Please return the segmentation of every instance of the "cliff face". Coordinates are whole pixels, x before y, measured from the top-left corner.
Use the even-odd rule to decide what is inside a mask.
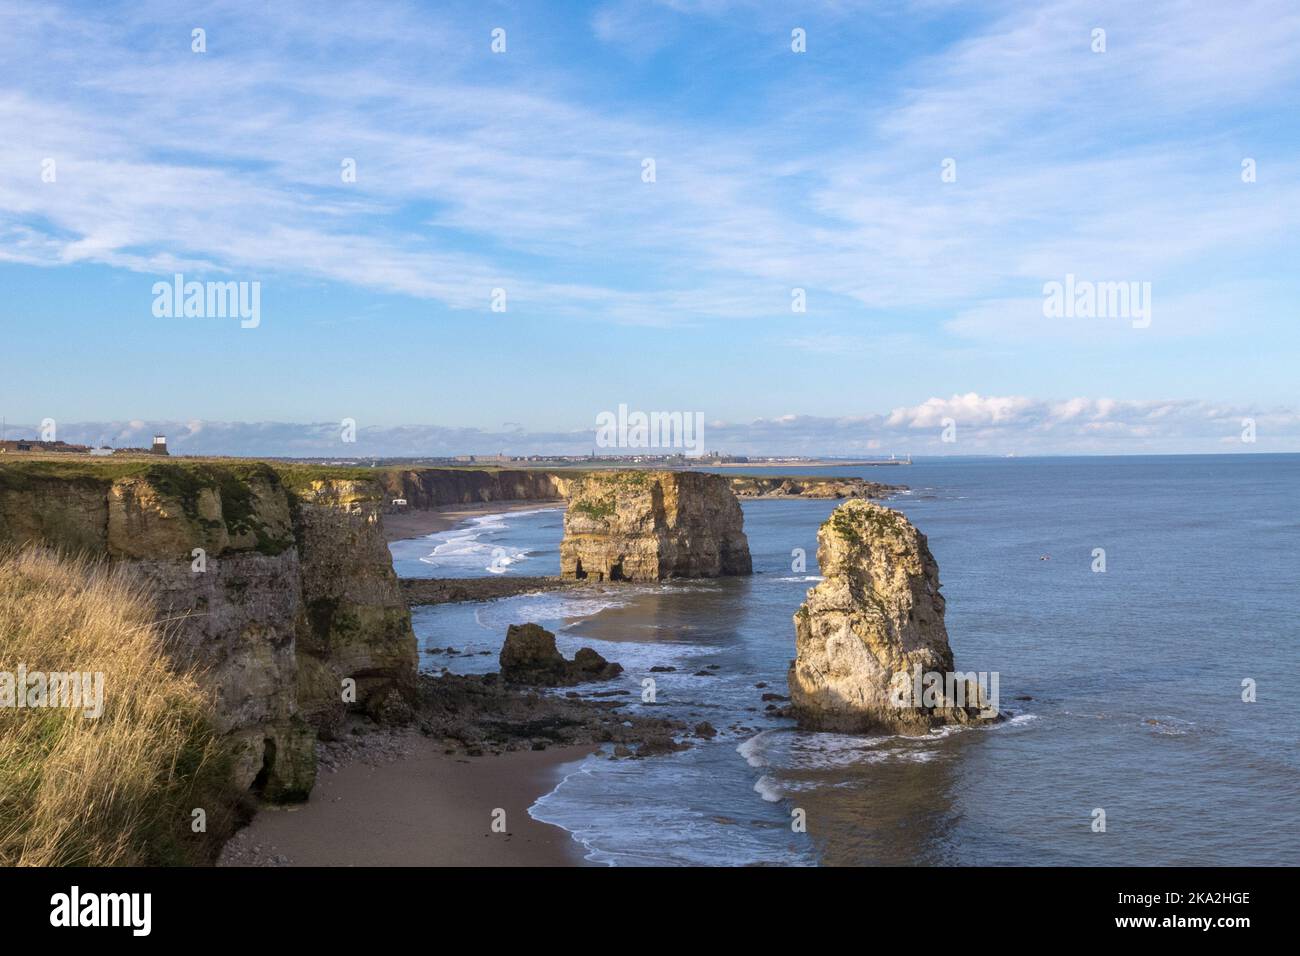
[[[413,696],[418,656],[408,608],[401,593],[383,533],[380,514],[383,498],[373,481],[343,480],[317,480],[295,489],[294,529],[297,540],[303,542],[299,580],[304,611],[296,628],[298,653],[297,698],[302,713],[324,733],[333,733],[347,711],[339,689],[344,678],[356,681],[356,703],[375,717],[395,703]]]
[[[869,502],[852,500],[836,509],[818,532],[818,559],[823,577],[794,617],[797,655],[788,672],[792,709],[802,728],[846,732],[884,731],[917,734],[942,724],[979,722],[983,703],[976,683],[953,673],[954,664],[944,621],[945,601],[940,592],[938,570],[925,536],[897,512]],[[916,694],[925,675],[938,675],[938,692]]]
[[[564,578],[600,581],[657,581],[665,579],[750,574],[752,566],[740,508],[726,477],[694,472],[617,471],[586,473],[570,480],[561,551],[561,573]]]
[[[447,505],[509,500],[555,500],[567,498],[572,478],[551,472],[521,470],[475,471],[455,469],[422,468],[416,469],[386,471],[379,477],[389,498],[404,498],[411,509],[427,509]]]
[[[276,470],[262,463],[94,465],[49,466],[0,467],[0,543],[44,542],[130,565],[169,627],[169,652],[177,661],[198,663],[215,698],[217,723],[235,744],[237,783],[258,788],[269,799],[304,798],[314,782],[316,730],[331,731],[344,712],[343,678],[356,680],[355,707],[374,711],[413,688],[417,658],[415,640],[378,522],[384,491],[376,482],[327,478],[288,487]]]

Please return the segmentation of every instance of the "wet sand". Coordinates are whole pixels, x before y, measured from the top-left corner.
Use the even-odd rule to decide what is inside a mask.
[[[261,809],[252,823],[235,837],[241,853],[225,854],[222,865],[247,865],[254,862],[248,851],[257,846],[256,860],[285,866],[585,866],[581,847],[566,830],[531,819],[526,809],[541,796],[552,791],[572,765],[597,749],[592,746],[556,747],[545,751],[522,751],[478,757],[445,754],[436,742],[413,734],[409,755],[376,766],[357,761],[320,776],[306,805]],[[505,810],[506,833],[492,832],[493,811]]]
[[[386,541],[390,542],[403,539],[421,537],[449,529],[467,518],[489,514],[564,506],[563,500],[553,500],[503,501],[452,505],[426,510],[413,510],[382,515]]]

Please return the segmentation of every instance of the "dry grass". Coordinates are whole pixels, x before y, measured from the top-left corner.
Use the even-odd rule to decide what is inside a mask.
[[[89,720],[80,708],[0,708],[0,865],[91,866],[200,863],[210,861],[220,840],[229,833],[238,796],[229,787],[229,764],[210,724],[211,703],[190,674],[177,672],[163,655],[163,633],[144,594],[119,571],[97,562],[61,557],[42,549],[0,555],[0,671],[15,672],[22,663],[29,672],[103,672],[103,713]],[[207,834],[191,832],[191,811],[198,806],[207,811]]]

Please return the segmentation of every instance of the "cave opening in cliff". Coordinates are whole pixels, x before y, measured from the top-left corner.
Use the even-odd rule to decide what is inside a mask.
[[[620,581],[625,580],[622,558],[620,560],[610,565],[609,572],[609,581]]]
[[[264,741],[264,751],[262,765],[251,786],[251,790],[255,793],[262,793],[273,771],[275,765],[277,748],[274,738],[268,736]]]
[[[586,579],[587,575],[582,565],[581,559],[575,562],[575,579],[582,580]]]

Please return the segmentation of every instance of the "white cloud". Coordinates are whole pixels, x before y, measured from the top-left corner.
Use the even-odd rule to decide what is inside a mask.
[[[1243,191],[1224,144],[1179,133],[1180,125],[1288,87],[1300,73],[1300,19],[1287,3],[1258,0],[1244,12],[1184,2],[1102,6],[1070,0],[1042,8],[1005,5],[984,31],[905,69],[902,92],[886,89],[845,135],[793,136],[801,115],[758,111],[744,130],[646,114],[639,103],[611,117],[564,94],[563,69],[530,69],[527,83],[486,83],[473,68],[475,39],[412,6],[346,7],[334,17],[307,16],[281,5],[251,8],[247,27],[230,18],[205,58],[140,44],[132,30],[151,15],[120,23],[29,4],[8,4],[15,30],[2,48],[16,63],[40,50],[62,73],[5,71],[11,92],[0,97],[0,135],[8,145],[0,185],[0,258],[35,263],[99,262],[153,274],[179,268],[305,275],[477,309],[495,284],[532,309],[648,324],[782,314],[794,284],[865,309],[938,307],[960,312],[950,329],[970,338],[1006,335],[988,311],[1067,271],[1172,283],[1207,257],[1273,250],[1295,227],[1300,195],[1294,164],[1269,166],[1270,190]],[[637,34],[637,16],[716,16],[724,5],[675,3],[663,11],[609,4],[595,14],[595,31],[611,40]],[[343,70],[331,54],[341,45],[388,50],[387,56]],[[1111,49],[1100,57],[1087,52],[1087,28],[1105,21]],[[47,155],[59,161],[58,185],[40,185],[37,164]],[[359,160],[356,186],[340,185],[337,164],[346,155]],[[950,154],[958,159],[958,183],[940,184],[938,162]],[[640,159],[651,154],[660,162],[657,184],[639,182]],[[425,223],[410,229],[401,216],[412,204],[430,207]],[[838,95],[832,80],[808,94]]]
[[[966,394],[935,398],[880,414],[835,418],[791,414],[746,422],[709,422],[705,429],[705,445],[733,453],[759,455],[797,454],[845,456],[886,454],[1085,454],[1292,451],[1300,444],[1300,410],[1216,404],[1190,400],[1138,401],[1081,397],[1057,400]],[[59,438],[76,443],[147,446],[153,433],[164,433],[177,454],[229,454],[276,457],[440,456],[469,454],[585,454],[594,446],[594,413],[591,427],[533,433],[514,426],[497,431],[429,425],[359,427],[355,444],[341,442],[338,423],[143,422],[60,423]],[[1258,441],[1248,445],[1241,440],[1246,418],[1254,422]],[[10,425],[8,436],[35,437],[36,428]],[[955,423],[957,441],[945,444],[941,438],[946,421]]]

